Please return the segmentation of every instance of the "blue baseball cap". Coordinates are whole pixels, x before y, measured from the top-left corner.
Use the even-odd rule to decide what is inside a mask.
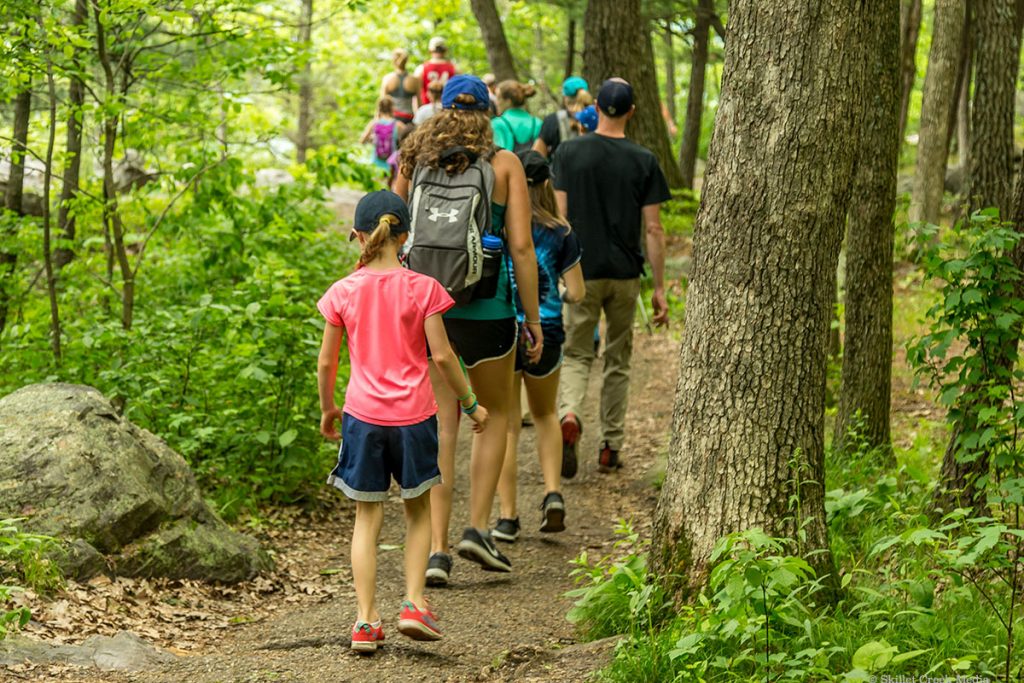
[[[634,104],[634,92],[632,86],[621,79],[612,78],[607,80],[602,83],[597,99],[597,107],[608,116],[617,117],[624,115],[630,111]]]
[[[567,97],[574,97],[580,89],[589,91],[589,86],[586,80],[577,76],[572,76],[564,80],[562,85],[563,95]]]
[[[590,105],[579,111],[575,116],[576,120],[590,133],[596,129],[598,122],[598,115],[596,107],[594,105]]]
[[[355,238],[355,231],[368,232],[375,230],[382,216],[390,214],[398,218],[398,224],[391,224],[391,231],[393,235],[409,232],[411,222],[408,207],[404,201],[395,193],[385,190],[380,190],[366,194],[357,204],[354,217],[354,231],[349,235],[350,240]]]
[[[480,78],[472,75],[460,74],[449,79],[446,83],[442,93],[441,103],[443,109],[452,109],[486,111],[490,109],[490,99],[487,87]],[[457,102],[456,98],[463,94],[472,96],[476,102],[470,104]]]

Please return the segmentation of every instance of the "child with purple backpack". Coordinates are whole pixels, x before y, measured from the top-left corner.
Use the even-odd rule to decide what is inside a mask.
[[[389,97],[385,96],[378,99],[374,118],[368,123],[363,132],[360,139],[361,144],[373,143],[373,164],[383,170],[388,171],[392,170],[389,160],[397,149],[396,139],[398,122],[393,115],[393,100]]]

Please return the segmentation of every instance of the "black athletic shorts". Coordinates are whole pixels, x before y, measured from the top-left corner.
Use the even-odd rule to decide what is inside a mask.
[[[536,364],[530,364],[527,358],[525,345],[520,344],[516,351],[515,372],[522,372],[530,377],[539,378],[547,377],[560,368],[563,358],[562,343],[552,343],[545,337],[541,358]]]
[[[482,362],[503,358],[513,351],[516,346],[518,334],[518,326],[515,318],[492,320],[445,319],[444,320],[450,343],[467,368],[471,368]]]

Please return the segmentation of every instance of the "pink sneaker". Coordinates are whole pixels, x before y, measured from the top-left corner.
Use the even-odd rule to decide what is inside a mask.
[[[420,610],[410,601],[403,601],[398,626],[399,632],[413,640],[424,641],[432,641],[442,639],[442,634],[434,616],[429,609]]]
[[[352,628],[351,641],[351,650],[363,653],[373,653],[382,645],[385,638],[382,627],[379,623],[375,626],[367,622],[356,622]]]

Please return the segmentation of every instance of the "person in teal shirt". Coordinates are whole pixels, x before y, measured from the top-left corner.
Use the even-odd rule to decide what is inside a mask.
[[[525,108],[526,100],[536,94],[535,88],[531,85],[518,82],[514,80],[507,80],[500,83],[497,88],[498,109],[502,114],[491,120],[495,144],[498,148],[512,151],[518,153],[528,151],[540,132],[542,121],[528,112]]]

